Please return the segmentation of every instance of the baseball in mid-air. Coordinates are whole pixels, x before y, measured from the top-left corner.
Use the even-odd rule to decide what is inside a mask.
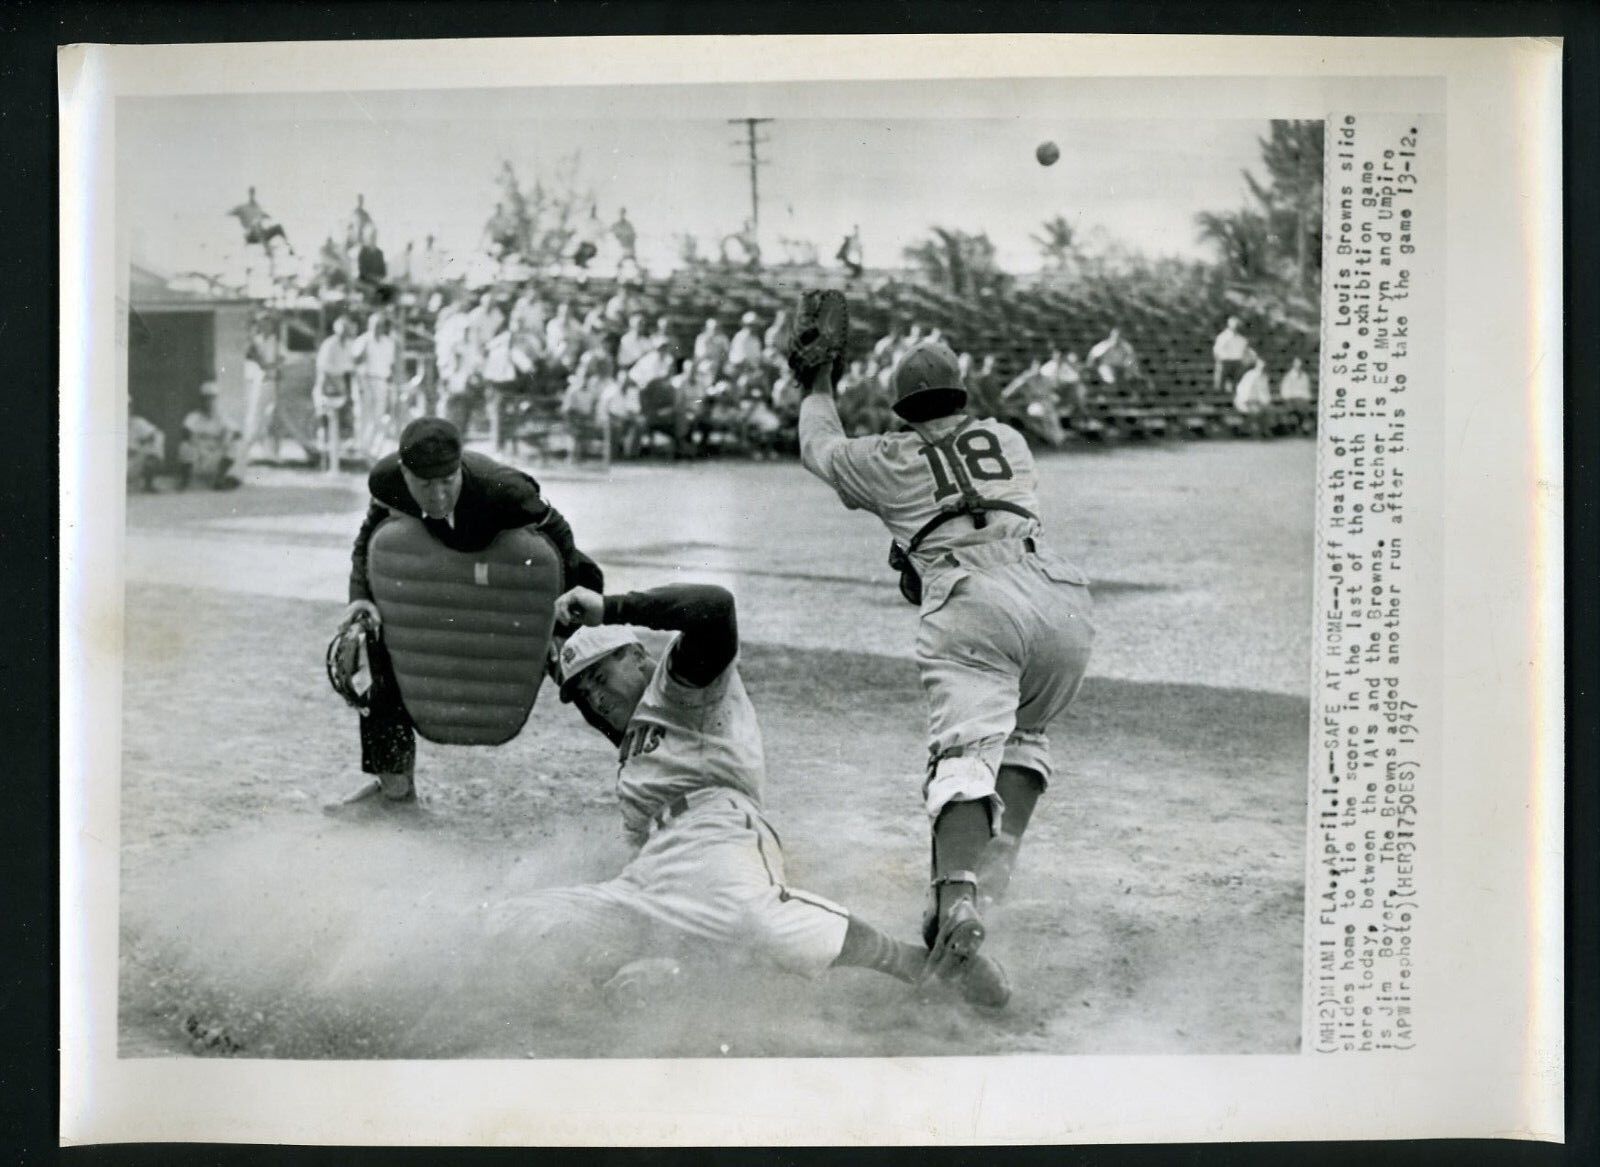
[[[1047,140],[1041,143],[1036,150],[1036,157],[1039,163],[1044,166],[1051,166],[1060,158],[1060,151],[1057,145],[1052,141]]]

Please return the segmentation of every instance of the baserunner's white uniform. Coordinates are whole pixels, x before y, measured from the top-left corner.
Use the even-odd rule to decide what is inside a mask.
[[[993,803],[992,829],[999,832],[1003,807],[995,792],[996,772],[1002,763],[1029,768],[1047,782],[1053,771],[1046,727],[1077,696],[1088,661],[1094,632],[1088,580],[1073,564],[1044,546],[1040,521],[1004,511],[991,511],[981,529],[968,515],[955,517],[933,531],[911,557],[923,580],[916,654],[929,711],[930,773],[924,791],[928,814],[934,820],[948,802],[987,799]],[[846,507],[875,513],[902,546],[942,511],[961,501],[961,475],[983,499],[1010,502],[1038,516],[1036,463],[1021,433],[1003,423],[957,415],[923,425],[930,438],[954,438],[939,448],[912,431],[847,439],[831,397],[810,393],[803,402],[800,419],[801,458],[806,468],[832,486]]]
[[[760,809],[766,767],[760,729],[735,661],[706,687],[688,686],[670,675],[671,648],[664,652],[622,738],[617,788],[625,827],[640,851],[618,876],[604,883],[539,891],[504,902],[493,909],[493,927],[527,945],[551,939],[583,949],[577,957],[602,972],[690,937],[762,958],[790,972],[814,977],[828,968],[841,951],[849,915],[844,907],[787,885],[780,842]]]

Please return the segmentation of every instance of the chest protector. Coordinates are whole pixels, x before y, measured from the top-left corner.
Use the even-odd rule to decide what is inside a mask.
[[[417,519],[397,514],[381,524],[369,540],[367,577],[382,619],[382,632],[404,705],[418,732],[432,742],[456,745],[497,745],[516,737],[531,711],[544,677],[547,651],[554,622],[554,601],[564,588],[560,556],[547,536],[528,527],[504,531],[480,552],[463,552],[442,546]]]

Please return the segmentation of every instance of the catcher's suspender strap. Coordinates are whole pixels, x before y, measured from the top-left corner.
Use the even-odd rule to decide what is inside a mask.
[[[1018,504],[1003,500],[984,499],[974,487],[965,467],[964,460],[954,449],[954,442],[974,419],[966,418],[960,425],[942,437],[925,441],[925,445],[933,447],[943,453],[961,494],[961,502],[944,510],[926,523],[913,535],[906,548],[907,555],[915,552],[930,534],[946,523],[962,515],[971,515],[976,527],[981,529],[987,525],[987,511],[1002,511],[1015,514],[1026,519],[1037,519],[1034,514]]]

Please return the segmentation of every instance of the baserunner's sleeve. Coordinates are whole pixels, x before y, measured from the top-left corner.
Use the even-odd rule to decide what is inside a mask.
[[[705,688],[723,674],[739,652],[735,598],[725,589],[716,585],[680,584],[604,597],[604,624],[625,624],[681,633],[672,651],[669,669],[674,678],[691,687]]]
[[[847,508],[872,510],[874,494],[870,455],[876,444],[875,438],[847,438],[832,395],[820,393],[807,394],[802,401],[799,424],[801,460],[806,469],[830,485]]]

